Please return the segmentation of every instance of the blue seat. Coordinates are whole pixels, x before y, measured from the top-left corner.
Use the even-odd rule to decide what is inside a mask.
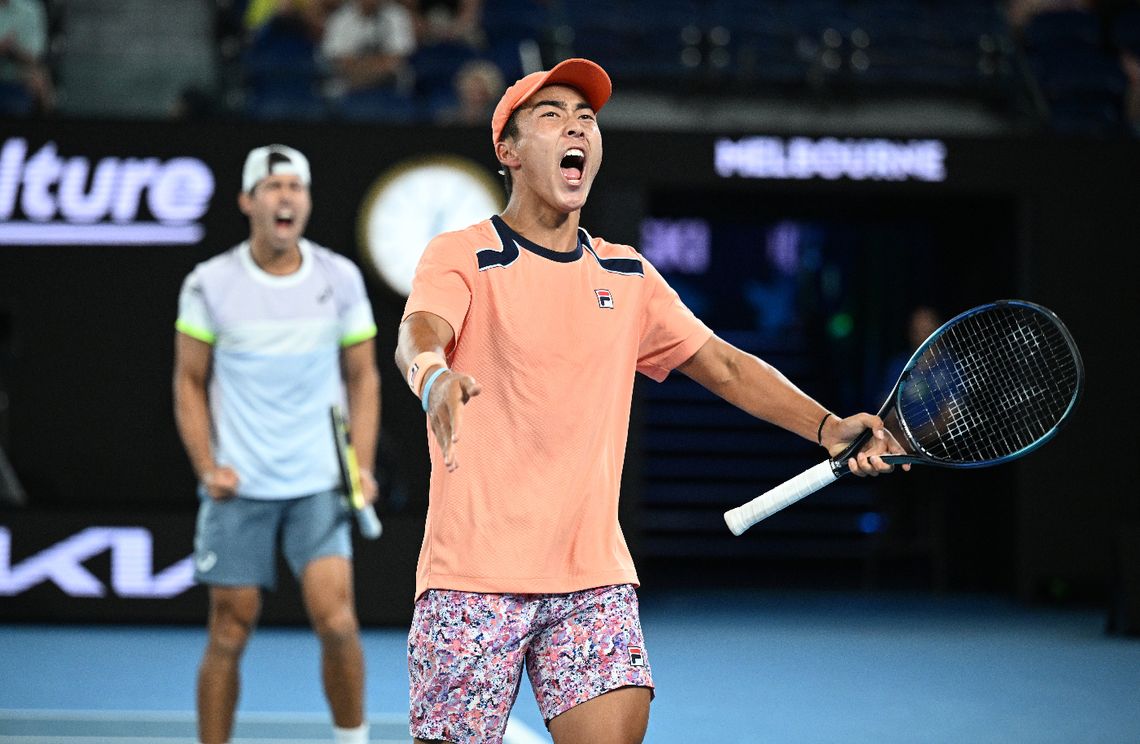
[[[567,6],[567,21],[574,31],[572,47],[574,54],[596,60],[614,76],[629,84],[657,87],[673,87],[696,74],[699,60],[685,56],[686,48],[692,45],[683,38],[683,29],[690,26],[699,33],[702,18],[699,6],[690,0],[663,0],[648,7],[633,0],[602,2],[598,0],[577,0]]]
[[[417,121],[422,117],[419,107],[414,98],[390,87],[383,87],[352,91],[341,98],[334,106],[334,114],[345,121],[371,121],[397,123],[409,123]]]
[[[528,71],[523,71],[520,49],[521,40],[511,39],[501,39],[498,41],[490,44],[485,56],[499,67],[508,85],[520,78]]]
[[[1091,12],[1076,10],[1061,10],[1041,13],[1031,17],[1024,29],[1023,36],[1025,47],[1029,51],[1088,46],[1101,46],[1102,38],[1101,22],[1098,16]]]
[[[246,115],[253,120],[262,121],[319,121],[327,118],[329,111],[327,103],[318,92],[306,90],[298,90],[294,85],[286,83],[279,86],[271,84],[263,84],[247,90],[244,108]]]
[[[32,95],[24,85],[17,83],[0,82],[0,114],[15,116],[28,116],[34,111],[35,103]]]
[[[409,61],[415,73],[416,94],[427,99],[453,89],[455,76],[459,69],[467,62],[477,58],[477,52],[467,45],[452,43],[441,43],[417,49]]]
[[[289,17],[276,16],[262,26],[252,38],[242,56],[243,67],[249,75],[287,74],[310,75],[315,69],[318,50],[315,42],[309,36],[301,22]]]
[[[1119,99],[1097,95],[1087,95],[1053,102],[1050,113],[1049,127],[1058,133],[1078,135],[1100,135],[1121,134],[1126,131],[1123,114]]]
[[[1123,103],[1127,82],[1126,76],[1117,58],[1094,47],[1071,47],[1036,51],[1030,58],[1030,65],[1050,110],[1050,124],[1058,131],[1077,134],[1108,133],[1121,131],[1123,127]]]
[[[489,43],[493,46],[506,42],[517,43],[523,39],[542,40],[558,22],[548,4],[539,0],[495,0],[485,4],[483,11],[483,26],[487,34]]]
[[[245,111],[250,117],[259,120],[320,120],[328,114],[327,105],[319,89],[326,74],[318,60],[316,46],[301,24],[291,19],[278,17],[265,24],[252,39],[241,60],[245,91]]]
[[[1122,11],[1113,21],[1111,34],[1114,45],[1119,49],[1128,51],[1140,57],[1140,7],[1132,6]]]
[[[1123,97],[1127,84],[1127,78],[1117,58],[1099,49],[1077,49],[1055,50],[1035,54],[1030,60],[1030,65],[1044,94],[1051,100],[1084,93],[1095,93]]]

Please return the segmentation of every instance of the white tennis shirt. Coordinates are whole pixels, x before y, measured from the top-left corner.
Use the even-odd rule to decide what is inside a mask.
[[[377,331],[361,274],[350,260],[307,240],[300,241],[301,269],[287,276],[270,275],[255,264],[247,241],[196,266],[182,285],[176,329],[213,346],[211,377],[208,390],[215,462],[234,468],[240,477],[239,496],[267,499],[290,498],[332,489],[340,482],[329,412],[330,406],[344,403],[345,395],[339,360],[340,349],[373,338]]]

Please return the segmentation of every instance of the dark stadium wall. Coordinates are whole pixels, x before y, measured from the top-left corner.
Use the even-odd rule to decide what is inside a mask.
[[[0,148],[15,139],[25,143],[25,160],[0,161],[0,280],[0,388],[10,403],[0,415],[0,439],[30,497],[26,510],[0,506],[0,526],[39,531],[51,514],[89,514],[92,526],[136,512],[144,522],[164,514],[192,515],[195,505],[193,478],[173,427],[170,387],[173,324],[181,280],[195,264],[244,238],[245,226],[236,206],[241,163],[251,146],[283,141],[306,152],[312,161],[314,210],[307,235],[361,262],[356,232],[361,200],[379,176],[406,158],[435,153],[461,155],[492,173],[495,166],[485,129],[404,128],[374,125],[281,125],[47,121],[34,124],[0,121]],[[825,212],[832,205],[991,198],[1010,204],[1016,229],[1008,247],[1017,274],[1011,291],[1051,307],[1069,324],[1083,351],[1090,384],[1072,425],[1042,452],[1016,465],[1015,493],[973,493],[968,519],[982,539],[1004,541],[1004,550],[979,554],[1002,564],[975,567],[1010,577],[996,588],[1016,589],[1023,598],[1101,596],[1111,581],[1111,546],[1122,521],[1140,519],[1140,505],[1130,479],[1136,447],[1136,402],[1124,366],[1137,313],[1135,175],[1140,172],[1140,150],[1135,143],[1034,138],[1011,140],[946,140],[943,179],[876,180],[835,174],[781,179],[718,174],[714,164],[717,135],[611,131],[605,135],[606,161],[583,223],[614,241],[635,242],[651,193],[662,190],[703,190],[742,200],[809,201]],[[59,194],[49,188],[38,199],[26,197],[28,159],[37,154],[66,166],[81,157],[93,168],[106,161],[199,159],[213,175],[208,208],[197,215],[193,194],[169,194],[169,206],[147,191],[117,216],[73,210],[77,226],[156,222],[156,211],[201,228],[202,238],[179,245],[54,244],[42,235],[21,244],[18,228],[57,220]],[[426,496],[427,466],[421,411],[399,381],[391,360],[403,299],[367,273],[379,329],[378,360],[384,377],[382,459],[396,500],[386,508],[407,533],[384,548],[365,548],[375,561],[365,580],[382,605],[361,609],[365,620],[392,620],[391,606],[405,607]],[[34,537],[12,533],[8,547],[11,566],[73,532]],[[4,602],[4,616],[43,616],[52,589]],[[960,278],[970,300],[990,286],[969,274]],[[636,507],[622,514],[636,546]],[[973,228],[968,224],[954,235],[968,243]],[[999,229],[979,217],[978,231]],[[390,581],[382,575],[399,568],[401,579]]]
[[[1047,449],[1020,464],[1018,475],[1018,593],[1025,598],[1061,601],[1103,596],[1105,590],[1120,591],[1118,564],[1121,541],[1140,526],[1140,492],[1132,481],[1140,435],[1131,423],[1140,413],[1140,397],[1131,387],[1130,362],[1140,304],[1136,283],[1140,268],[1136,239],[1140,232],[1140,210],[1136,209],[1140,148],[1134,141],[1057,140],[1019,153],[1024,185],[1022,244],[1025,292],[1059,312],[1080,344],[1087,375],[1086,391],[1071,426]]]

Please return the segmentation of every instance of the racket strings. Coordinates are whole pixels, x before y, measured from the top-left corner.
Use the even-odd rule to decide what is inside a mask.
[[[1077,391],[1080,373],[1074,352],[1065,334],[1049,316],[1023,306],[1000,306],[966,317],[943,331],[917,361],[899,395],[899,413],[920,449],[931,458],[952,462],[975,463],[1002,459],[1030,446],[1053,430],[1068,409]]]

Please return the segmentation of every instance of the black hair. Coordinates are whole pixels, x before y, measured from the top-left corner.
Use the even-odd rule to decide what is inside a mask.
[[[519,129],[517,117],[519,109],[517,107],[508,118],[501,133],[499,141],[518,138],[519,133]],[[513,185],[511,173],[509,167],[502,165],[500,172],[503,177],[505,192],[509,202],[511,196]]]

